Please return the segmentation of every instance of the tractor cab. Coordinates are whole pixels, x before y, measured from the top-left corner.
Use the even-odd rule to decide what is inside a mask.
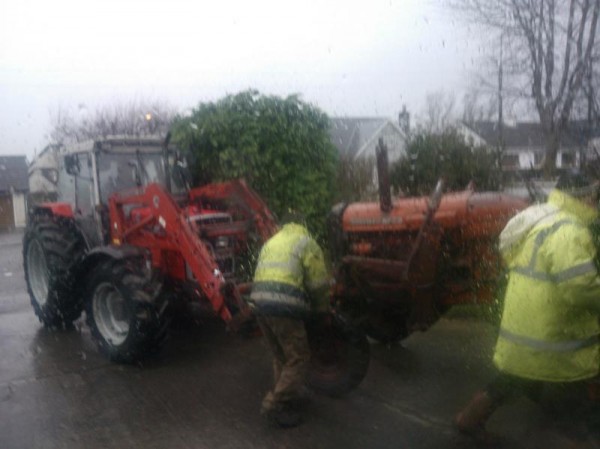
[[[63,147],[59,153],[57,190],[62,209],[70,213],[79,225],[90,248],[108,243],[108,233],[106,216],[109,198],[115,193],[129,192],[153,183],[161,184],[176,198],[186,196],[190,183],[185,160],[175,148],[165,145],[164,141],[157,137],[140,138],[124,137],[112,137],[106,139],[84,142],[67,148]]]

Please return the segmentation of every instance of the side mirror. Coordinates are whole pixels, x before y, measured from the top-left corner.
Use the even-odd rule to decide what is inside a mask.
[[[79,160],[76,154],[64,155],[64,161],[65,169],[68,174],[73,176],[77,176],[80,172],[81,168]]]
[[[55,185],[58,183],[58,171],[55,169],[50,168],[46,168],[41,170],[43,176],[50,182]]]
[[[129,167],[131,167],[132,177],[136,185],[136,186],[141,187],[142,185],[142,180],[139,167],[136,161],[132,160],[128,162]]]
[[[178,186],[187,190],[191,187],[192,183],[192,178],[191,173],[188,167],[181,163],[182,162],[177,161],[173,167],[173,177],[175,182]]]

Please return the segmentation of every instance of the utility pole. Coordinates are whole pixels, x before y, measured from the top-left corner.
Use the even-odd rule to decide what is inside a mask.
[[[593,75],[593,58],[588,65],[586,75],[588,88],[587,91],[587,129],[584,135],[586,136],[586,141],[583,148],[580,153],[580,168],[585,170],[587,163],[587,151],[594,134],[593,130],[594,128],[594,97],[592,77]]]
[[[502,162],[502,158],[504,150],[503,108],[503,38],[504,32],[501,32],[500,37],[500,52],[498,66],[498,118],[497,129],[498,133],[497,156],[496,154],[498,166],[499,182],[501,188],[503,183]]]

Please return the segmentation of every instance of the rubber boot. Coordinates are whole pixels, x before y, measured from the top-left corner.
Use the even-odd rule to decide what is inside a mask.
[[[299,411],[291,407],[283,407],[278,409],[267,412],[267,417],[271,423],[277,427],[284,428],[293,428],[303,423],[303,417]]]
[[[261,414],[267,418],[270,423],[276,427],[285,428],[289,428],[296,427],[304,422],[303,415],[300,410],[290,404],[287,403],[283,404],[278,404],[275,408],[268,410],[262,409]]]
[[[467,406],[456,415],[454,419],[454,424],[461,433],[466,434],[482,442],[495,440],[495,438],[485,430],[485,424],[497,406],[486,391],[481,391],[476,393]]]

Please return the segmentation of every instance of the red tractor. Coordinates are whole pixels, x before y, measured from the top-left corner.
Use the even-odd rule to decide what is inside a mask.
[[[369,336],[382,342],[392,342],[406,338],[413,330],[426,330],[445,311],[452,305],[468,303],[493,304],[496,290],[502,271],[502,263],[496,248],[497,238],[508,220],[517,212],[527,206],[527,202],[519,198],[496,192],[476,192],[472,189],[454,193],[443,194],[443,179],[430,197],[392,199],[389,185],[386,152],[381,141],[377,156],[380,191],[380,203],[357,203],[336,205],[332,212],[333,245],[332,252],[336,267],[336,283],[332,298],[336,307],[363,327]]]
[[[100,350],[114,361],[133,362],[155,350],[166,335],[168,307],[176,298],[207,305],[214,314],[232,326],[249,314],[242,296],[249,291],[256,250],[277,230],[275,219],[262,199],[241,180],[209,185],[191,189],[184,159],[168,142],[155,138],[108,138],[74,145],[60,150],[57,178],[58,202],[37,205],[30,213],[23,246],[25,278],[33,307],[42,324],[51,327],[67,327],[85,311],[87,323]],[[342,393],[357,385],[365,375],[368,363],[368,347],[361,337],[338,326],[337,330],[314,330],[313,335],[313,367],[310,377],[315,387],[331,394]],[[322,349],[336,346],[321,344],[333,333],[339,337],[351,337],[355,344],[348,348],[351,354],[358,347],[361,362],[352,369],[343,363],[347,358]]]

